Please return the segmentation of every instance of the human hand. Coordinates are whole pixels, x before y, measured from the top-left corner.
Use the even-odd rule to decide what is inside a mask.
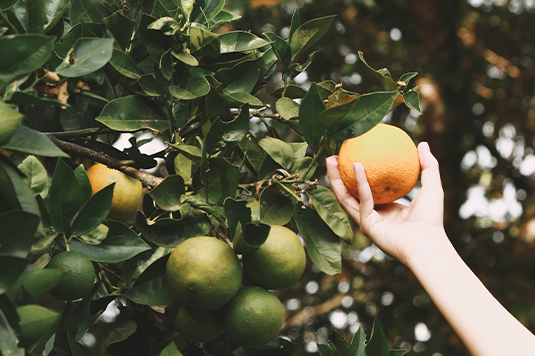
[[[408,266],[411,257],[421,249],[431,247],[435,250],[437,244],[449,242],[443,227],[443,193],[437,161],[430,151],[429,146],[425,141],[418,145],[418,151],[421,168],[421,190],[408,206],[397,203],[392,203],[374,207],[373,199],[363,166],[359,163],[354,164],[355,173],[360,201],[356,200],[347,190],[339,174],[337,155],[327,158],[327,173],[330,183],[337,198],[341,205],[360,227],[360,230],[385,252]]]

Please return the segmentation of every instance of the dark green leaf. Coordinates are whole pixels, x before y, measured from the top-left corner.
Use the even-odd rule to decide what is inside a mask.
[[[225,94],[229,95],[236,94],[246,94],[252,91],[258,80],[260,73],[260,69],[262,64],[262,60],[256,60],[252,61],[247,61],[237,65],[229,70],[221,70],[216,73],[216,78],[222,81],[225,86],[223,90]]]
[[[368,131],[383,119],[387,115],[399,93],[396,91],[392,92],[376,92],[359,96],[359,100],[347,115],[340,119],[330,130],[333,139],[342,140],[358,136]]]
[[[241,254],[246,254],[251,252],[257,249],[264,243],[268,236],[271,228],[270,225],[265,224],[261,223],[260,224],[250,223],[243,225],[238,221],[233,241],[233,247],[236,253]]]
[[[251,209],[247,206],[247,202],[243,200],[236,200],[232,198],[226,198],[223,204],[224,208],[225,216],[227,220],[227,225],[229,229],[229,234],[232,239],[234,237],[237,225],[241,222],[241,226],[244,226],[252,220],[251,213]]]
[[[145,239],[161,247],[175,247],[186,238],[205,235],[210,231],[211,224],[209,218],[203,213],[193,208],[188,204],[183,204],[180,208],[180,219],[163,218],[153,221],[146,218],[142,212],[137,213],[135,225]]]
[[[120,50],[114,49],[109,64],[116,70],[121,74],[128,78],[136,80],[140,79],[143,73],[139,68],[133,59],[127,54]]]
[[[155,63],[159,63],[160,60],[163,54],[168,51],[172,44],[172,37],[166,36],[163,32],[151,30],[150,31],[147,27],[156,20],[156,18],[143,13],[141,21],[139,25],[139,33],[143,43],[147,48],[148,52]],[[157,1],[153,4],[157,5]],[[158,18],[161,16],[157,16]]]
[[[193,9],[192,18],[195,18],[194,22],[206,23],[218,15],[218,14],[222,9],[225,3],[225,0],[201,0],[197,2],[198,7]]]
[[[351,344],[347,342],[341,334],[336,330],[334,330],[334,334],[337,345],[338,352],[340,356],[355,356],[357,355],[357,351]]]
[[[142,87],[144,93],[148,96],[152,96],[156,97],[159,96],[164,95],[164,91],[158,82],[153,76],[149,74],[144,74],[146,75],[142,75],[138,80],[138,84]]]
[[[194,0],[180,0],[180,6],[184,14],[187,16],[187,20],[189,21],[190,16],[193,10],[193,9],[195,2]]]
[[[335,234],[350,244],[352,243],[353,234],[349,220],[346,213],[341,207],[336,198],[329,189],[324,186],[319,185],[313,190],[306,190],[306,193],[319,215]]]
[[[283,97],[278,99],[276,103],[276,109],[279,114],[283,119],[288,120],[299,117],[299,111],[300,105],[291,99],[287,97]]]
[[[3,128],[0,132],[0,145],[7,143],[19,126],[23,119],[23,115],[17,111],[13,110],[10,105],[0,102],[0,126]]]
[[[170,17],[162,17],[150,24],[147,28],[150,30],[154,30],[161,31],[167,36],[173,36],[181,31],[181,26],[174,18]]]
[[[47,196],[50,183],[50,179],[46,170],[40,161],[34,156],[30,155],[19,164],[18,168],[26,177],[24,181],[32,191],[34,195],[41,195],[43,199]]]
[[[8,101],[17,104],[23,103],[24,104],[39,106],[45,106],[66,107],[70,107],[69,103],[64,103],[58,100],[53,99],[44,97],[40,97],[32,94],[28,92],[21,92],[17,91],[17,92],[12,93],[11,97]]]
[[[235,119],[230,122],[224,122],[219,118],[213,123],[204,140],[206,149],[209,154],[213,154],[229,144],[237,144],[243,140],[248,132],[249,124],[249,107],[246,103],[241,109],[241,112]]]
[[[74,171],[75,176],[79,184],[81,193],[81,203],[84,204],[91,198],[92,194],[92,187],[86,172],[82,164],[80,164]]]
[[[292,51],[287,41],[272,32],[267,32],[263,35],[270,41],[276,56],[283,66],[286,71],[290,66],[292,61]]]
[[[358,101],[360,99],[356,98],[356,99],[346,103],[329,108],[320,113],[320,119],[324,127],[328,129],[332,128],[340,119],[348,114]]]
[[[326,109],[318,93],[316,84],[313,82],[306,96],[303,98],[299,108],[299,117],[300,127],[303,135],[308,144],[314,149],[316,149],[324,133],[325,129],[320,118],[320,113]]]
[[[11,301],[16,304],[23,292],[23,289],[34,298],[44,295],[54,288],[63,278],[67,272],[63,270],[50,268],[40,269],[36,269],[35,267],[30,271],[20,276],[12,286],[8,289],[7,294]]]
[[[292,60],[315,44],[327,31],[333,22],[336,16],[334,15],[314,19],[306,22],[298,27],[293,34],[289,43],[292,50]]]
[[[136,303],[144,305],[170,305],[176,298],[169,288],[166,276],[166,266],[169,255],[167,255],[154,262],[137,278],[132,287],[126,294],[126,297]]]
[[[206,184],[201,187],[198,181],[194,180],[194,188],[199,196],[206,200],[207,195],[208,197],[208,203],[215,204],[222,204],[227,197],[235,198],[237,192],[239,176],[239,167],[234,165],[222,158],[209,159],[209,170],[206,174]]]
[[[72,0],[72,3],[69,14],[71,22],[73,25],[83,21],[83,22],[88,23],[103,23],[104,17],[111,15],[111,11],[99,0]]]
[[[203,56],[213,58],[219,57],[220,53],[220,46],[219,42],[218,35],[204,29],[200,27],[190,27],[190,45],[191,53],[197,56]]]
[[[94,356],[94,352],[88,347],[77,342],[76,341],[74,336],[69,332],[67,334],[67,338],[71,353],[72,356]]]
[[[25,258],[30,251],[36,231],[40,221],[39,216],[23,211],[13,210],[0,215],[0,226],[2,227],[0,230],[0,256],[8,256]]]
[[[20,125],[11,138],[6,144],[2,145],[2,148],[9,150],[14,151],[41,156],[52,157],[70,157],[58,148],[47,136],[40,132],[23,125]]]
[[[405,86],[407,86],[412,78],[416,77],[418,74],[418,72],[409,72],[404,74],[400,77],[399,81],[405,83]]]
[[[311,209],[303,209],[299,204],[295,203],[293,207],[293,215],[299,231],[305,240],[308,254],[314,264],[322,271],[330,275],[341,273],[341,248],[339,239],[325,223],[318,214],[317,212]]]
[[[53,29],[59,21],[63,19],[63,15],[69,6],[71,0],[47,0],[46,3],[46,21],[45,26],[44,33],[47,33]]]
[[[163,119],[146,104],[141,97],[133,95],[122,97],[112,100],[106,105],[99,116],[95,120],[102,123],[113,130],[122,131],[136,131],[142,129],[149,129],[153,131],[165,131],[169,126],[168,121]]]
[[[286,88],[286,92],[284,87],[282,87],[275,90],[270,94],[278,98],[282,97],[283,92],[284,92],[284,96],[293,99],[299,99],[304,97],[308,92],[307,90],[299,86],[293,84],[289,84]]]
[[[365,345],[366,339],[366,335],[362,329],[363,328],[359,328],[355,334],[353,336],[351,341],[351,345],[357,350],[357,352],[355,356],[367,356],[365,351],[366,343]]]
[[[177,13],[178,6],[177,1],[169,0],[155,0],[151,8],[148,12],[150,15],[156,18],[167,17],[174,17]]]
[[[300,17],[299,8],[300,7],[296,6],[294,12],[292,16],[291,22],[291,26],[289,36],[290,40],[291,39],[297,28],[301,25],[301,21]]]
[[[172,341],[160,352],[159,356],[182,356],[182,354],[179,350],[177,346],[174,341]]]
[[[41,32],[47,20],[46,11],[46,0],[25,0],[26,12],[26,33],[36,33]]]
[[[244,155],[246,160],[246,164],[253,169],[255,174],[258,172],[266,156],[265,152],[255,139],[255,137],[249,134],[239,144],[239,146]]]
[[[397,86],[393,79],[391,77],[386,69],[380,70],[376,70],[369,65],[365,60],[361,51],[359,51],[358,54],[360,59],[370,71],[372,71],[377,78],[378,78],[382,85],[384,90],[387,91],[395,91]]]
[[[292,173],[299,172],[299,177],[305,180],[308,180],[312,178],[319,163],[311,157],[301,157],[303,158],[298,158],[293,161],[290,171]]]
[[[198,147],[192,145],[180,144],[175,144],[169,143],[170,146],[178,150],[178,151],[189,159],[196,162],[200,162],[202,154],[202,150]]]
[[[112,183],[94,194],[85,204],[73,219],[71,227],[71,236],[77,237],[88,233],[97,228],[104,220],[107,216],[111,208],[114,187],[116,183]]]
[[[3,11],[10,9],[18,0],[0,0],[0,9],[1,7]]]
[[[150,196],[158,206],[160,208],[167,211],[175,211],[179,210],[181,203],[180,199],[185,192],[185,183],[183,177],[179,175],[168,175],[162,182],[149,192]]]
[[[9,48],[9,51],[2,51],[0,54],[0,90],[2,90],[10,83],[36,70],[44,64],[51,55],[54,42],[54,37],[50,37],[46,36],[29,34],[30,35],[10,35],[0,37],[0,48]]]
[[[338,352],[337,352],[336,348],[333,343],[332,343],[329,339],[328,344],[321,344],[317,343],[318,350],[321,356],[339,356]]]
[[[68,62],[64,61],[56,68],[57,75],[58,74],[65,77],[78,77],[92,73],[103,67],[111,58],[113,50],[113,39],[92,38],[80,38],[75,43],[73,49],[73,60]]]
[[[199,64],[198,60],[193,56],[189,54],[183,53],[176,53],[173,51],[171,51],[171,54],[176,58],[182,62],[190,66],[198,66]]]
[[[249,51],[255,49],[261,48],[269,44],[269,43],[253,34],[249,32],[243,31],[231,31],[222,34],[219,36],[220,46],[220,53],[244,52]]]
[[[98,245],[88,245],[75,239],[71,240],[69,245],[72,250],[82,253],[95,262],[112,263],[116,263],[124,261],[142,252],[150,249],[150,246],[143,241],[137,234],[137,233],[129,228],[125,224],[118,221],[107,221],[106,224],[109,228],[108,236]]]
[[[279,139],[271,137],[265,137],[259,141],[259,144],[270,157],[276,162],[286,169],[290,169],[293,159],[293,151],[291,146],[287,143]]]
[[[0,295],[5,294],[10,287],[15,283],[19,276],[26,272],[33,267],[29,265],[29,261],[24,258],[12,257],[2,257],[0,260]],[[0,310],[1,308],[1,301],[0,303]]]
[[[68,232],[71,220],[78,211],[81,204],[81,193],[80,186],[72,169],[60,158],[57,163],[50,187],[47,204],[52,224],[58,233],[64,234]]]
[[[186,100],[191,100],[195,99],[200,98],[208,94],[210,90],[210,86],[208,81],[203,77],[188,77],[185,87],[180,87],[172,85],[169,86],[169,90],[171,94],[175,97],[179,99]]]
[[[11,325],[4,311],[5,310],[0,309],[0,352],[2,355],[19,356],[25,356],[25,351],[23,347],[19,348],[17,335],[15,331]]]
[[[35,215],[40,216],[40,210],[33,193],[29,187],[24,183],[20,174],[21,174],[11,162],[9,159],[2,155],[0,155],[0,194],[5,200],[1,203],[12,206],[10,208],[21,210]]]
[[[105,342],[106,349],[112,345],[118,343],[127,339],[137,330],[137,324],[135,320],[125,318],[114,324],[113,329],[109,333]]]
[[[281,194],[278,186],[274,185],[270,185],[262,191],[259,198],[260,202],[260,222],[271,225],[286,225],[291,220],[292,212],[292,203],[285,195]]]
[[[365,348],[366,355],[389,356],[389,349],[387,340],[381,328],[376,319],[375,318],[370,336],[370,338]]]
[[[403,349],[390,349],[388,355],[389,356],[402,356],[406,354],[407,352],[407,350]]]
[[[415,90],[411,90],[404,94],[403,95],[404,101],[407,106],[408,107],[421,115],[422,113],[420,107],[420,103],[419,92]]]

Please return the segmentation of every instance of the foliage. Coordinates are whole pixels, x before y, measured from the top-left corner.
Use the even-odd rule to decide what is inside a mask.
[[[171,329],[174,298],[165,279],[165,266],[170,249],[189,237],[209,235],[234,241],[235,248],[245,253],[260,247],[271,225],[287,225],[304,238],[309,258],[323,273],[341,273],[340,239],[352,242],[350,223],[332,194],[313,177],[319,160],[325,152],[335,153],[343,140],[368,131],[399,103],[419,110],[417,88],[407,90],[411,72],[394,81],[387,70],[372,70],[383,85],[383,91],[361,94],[350,92],[331,80],[311,84],[308,90],[291,83],[294,77],[309,67],[318,52],[309,52],[327,32],[335,18],[331,15],[303,22],[296,10],[288,40],[268,31],[261,37],[246,31],[221,32],[221,27],[237,18],[224,9],[224,0],[138,1],[30,0],[1,0],[0,48],[10,48],[0,53],[0,106],[0,148],[15,152],[8,158],[0,154],[0,257],[0,353],[5,354],[93,354],[79,341],[110,302],[115,300],[126,318],[110,332],[105,347],[112,354],[133,344],[147,354],[174,355],[198,353],[201,346],[206,354],[287,355],[297,346],[279,337],[259,350],[237,349],[222,338],[206,344],[185,346],[185,340]],[[84,253],[98,268],[98,280],[91,292],[80,301],[41,307],[61,314],[53,320],[43,311],[44,318],[30,321],[43,333],[28,345],[17,344],[21,329],[28,321],[16,310],[42,301],[64,276],[45,267],[52,256],[65,249]],[[107,218],[113,193],[113,185],[91,196],[91,187],[82,162],[85,156],[142,180],[149,191],[135,217],[126,223]],[[121,132],[155,132],[166,143],[166,150],[147,156],[138,149],[147,142],[131,138],[132,147],[120,151],[111,146]],[[278,98],[273,112],[260,98],[277,70],[282,74],[284,85],[271,93]],[[162,178],[143,171],[156,167],[160,158],[168,173]],[[257,117],[265,126],[267,135],[251,130],[251,121]],[[286,143],[283,133],[292,131],[298,139]]]

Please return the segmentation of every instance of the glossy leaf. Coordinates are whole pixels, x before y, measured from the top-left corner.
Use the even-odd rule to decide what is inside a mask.
[[[41,106],[45,106],[47,107],[51,106],[60,107],[71,107],[68,103],[61,102],[61,101],[49,98],[43,97],[39,97],[27,92],[21,92],[17,91],[17,92],[12,93],[11,97],[9,100],[10,103],[21,104],[21,103],[29,105]]]
[[[192,100],[203,97],[208,94],[210,90],[210,86],[206,78],[202,77],[188,77],[185,87],[180,87],[172,85],[169,86],[169,90],[171,94],[175,97],[179,99],[186,100]]]
[[[30,35],[10,35],[0,37],[0,48],[9,48],[9,51],[4,51],[0,52],[0,90],[2,90],[10,83],[25,76],[26,75],[33,72],[43,65],[48,59],[52,52],[54,41],[54,37],[50,37],[39,35],[28,34]]]
[[[321,112],[325,110],[323,102],[319,96],[317,89],[316,84],[312,83],[307,94],[302,101],[299,108],[299,120],[302,133],[305,139],[312,149],[316,149],[324,133],[325,129],[320,118]]]
[[[195,22],[205,23],[208,22],[217,16],[224,6],[225,2],[224,0],[200,0],[196,2],[199,7],[194,7],[192,14],[192,18],[193,18]]]
[[[79,184],[72,169],[60,158],[56,165],[55,171],[51,183],[48,198],[48,208],[52,224],[58,233],[64,234],[68,232],[71,220],[78,211],[81,204],[81,192]]]
[[[160,352],[159,356],[182,356],[182,354],[179,350],[177,346],[174,341],[172,341]]]
[[[147,14],[143,14],[139,26],[139,33],[144,45],[146,46],[148,52],[152,59],[155,63],[159,63],[162,56],[166,51],[168,51],[172,44],[172,37],[166,36],[163,32],[151,30],[147,28],[153,22],[161,16],[154,17]],[[155,5],[159,2],[155,1],[154,3]]]
[[[411,90],[404,94],[403,93],[403,98],[406,105],[411,109],[415,111],[421,115],[422,113],[421,109],[420,108],[420,103],[419,92],[415,90]]]
[[[330,190],[324,186],[319,185],[313,190],[307,190],[305,191],[322,220],[329,226],[334,233],[351,245],[353,235],[350,223],[346,213],[341,207],[336,198]]]
[[[389,349],[387,340],[383,332],[376,319],[373,324],[372,329],[368,343],[366,344],[365,351],[367,355],[389,356]]]
[[[197,180],[194,180],[194,189],[201,198],[205,199],[208,203],[215,204],[222,204],[224,200],[228,197],[234,198],[237,193],[239,177],[239,167],[222,158],[209,159],[209,169],[206,173],[206,184],[201,185]]]
[[[128,78],[136,80],[140,79],[143,74],[142,72],[133,59],[127,54],[120,50],[114,49],[109,64],[116,70],[121,74]]]
[[[329,340],[327,344],[317,344],[318,350],[321,356],[339,356],[338,352],[337,352],[336,348],[333,343]]]
[[[8,297],[16,304],[23,292],[23,289],[34,298],[44,295],[54,288],[63,278],[67,272],[63,270],[50,268],[40,269],[35,269],[36,268],[20,276],[7,292]]]
[[[157,20],[149,25],[147,28],[151,30],[156,30],[161,31],[167,36],[172,36],[180,32],[181,26],[174,18],[166,16],[167,17],[161,17]]]
[[[276,103],[276,109],[279,114],[283,119],[288,120],[299,117],[299,113],[300,105],[291,99],[287,97],[283,97],[278,99]]]
[[[190,17],[190,16],[193,10],[193,9],[195,2],[194,0],[180,0],[180,5],[182,10],[187,17],[188,22]]]
[[[168,121],[163,119],[146,104],[139,96],[132,95],[115,99],[109,102],[104,108],[99,116],[95,120],[102,123],[113,130],[122,131],[136,131],[142,129],[149,129],[155,131],[165,131],[169,126]]]
[[[25,258],[28,254],[32,245],[35,234],[40,221],[39,216],[23,211],[17,210],[13,210],[0,214],[0,226],[2,227],[0,230],[0,256],[8,256]]]
[[[276,56],[282,64],[284,69],[286,70],[290,67],[292,60],[292,51],[287,41],[272,32],[267,32],[263,35],[270,41]]]
[[[21,162],[18,166],[19,170],[26,176],[23,181],[25,182],[32,191],[34,195],[41,195],[42,198],[47,198],[50,181],[48,174],[46,170],[40,161],[34,156],[30,155]]]
[[[383,119],[389,112],[398,94],[397,90],[394,92],[376,92],[359,96],[359,100],[347,115],[340,119],[330,130],[333,139],[339,140],[343,140],[360,135],[368,131]]]
[[[45,24],[47,20],[46,13],[46,0],[25,0],[26,14],[26,33],[38,33],[42,31]]]
[[[328,129],[332,128],[339,120],[348,114],[358,101],[359,99],[357,98],[353,100],[343,104],[331,107],[327,109],[320,113],[320,119],[324,127]]]
[[[19,126],[23,119],[23,115],[17,111],[12,108],[7,104],[3,102],[0,102],[0,126],[3,128],[0,132],[0,145],[7,143]]]
[[[23,181],[19,171],[16,168],[6,156],[0,155],[0,194],[3,198],[2,204],[4,207],[9,206],[13,209],[21,210],[35,215],[40,216],[40,210],[33,193],[31,190]]]
[[[82,204],[84,204],[91,198],[92,194],[92,187],[86,172],[83,166],[83,164],[80,164],[74,171],[75,176],[79,184],[81,193],[81,200]]]
[[[341,273],[341,248],[339,239],[325,223],[318,214],[317,212],[311,209],[303,209],[297,202],[293,207],[293,215],[299,231],[305,240],[307,252],[313,263],[322,271],[330,275]]]
[[[159,96],[164,95],[164,91],[158,82],[152,75],[148,74],[144,74],[138,79],[138,83],[141,87],[144,93],[148,96],[156,97]]]
[[[33,336],[37,332],[41,332],[53,329],[60,317],[60,313],[57,312],[39,305],[28,304],[17,308],[17,313],[19,314],[20,320],[19,324],[21,329],[21,334],[25,334],[29,337]],[[31,339],[26,342],[35,342],[38,340],[31,340]]]
[[[299,11],[299,7],[296,6],[294,12],[292,16],[289,37],[291,39],[296,30],[301,24],[300,14]]]
[[[195,54],[195,56],[203,56],[213,58],[217,58],[220,54],[220,46],[219,42],[218,35],[208,31],[200,27],[190,27],[190,38],[191,54]]]
[[[229,122],[224,122],[219,118],[214,122],[206,135],[205,142],[206,151],[210,154],[213,154],[229,144],[237,144],[243,140],[248,132],[250,118],[249,115],[249,107],[247,104],[242,107],[239,115],[233,120]]]
[[[406,87],[409,84],[410,80],[418,75],[418,72],[406,72],[408,73],[404,73],[400,78],[399,81],[404,83]]]
[[[57,75],[58,74],[65,77],[78,77],[92,73],[103,67],[111,58],[113,50],[113,39],[92,38],[80,38],[75,43],[73,49],[73,61],[68,63],[64,61],[56,68]]]
[[[169,175],[159,184],[149,192],[150,196],[158,206],[160,208],[167,211],[175,211],[179,210],[181,203],[181,197],[185,192],[185,183],[183,177],[179,175]]]
[[[192,145],[180,144],[175,144],[169,143],[170,146],[178,150],[178,151],[189,159],[197,162],[201,160],[202,152],[202,150],[198,147]]]
[[[71,226],[71,236],[77,237],[88,233],[97,228],[104,220],[107,216],[111,208],[114,186],[115,188],[115,183],[113,183],[96,192],[83,206],[73,219]]]
[[[389,71],[381,70],[376,70],[369,65],[365,60],[361,51],[360,52],[359,50],[358,55],[360,59],[365,65],[377,78],[379,80],[385,91],[395,91],[397,87],[396,84],[388,72]]]
[[[337,349],[340,356],[355,356],[357,355],[357,351],[351,344],[347,342],[343,336],[335,329],[334,332],[334,337],[336,341]]]
[[[239,221],[236,227],[235,233],[233,241],[233,247],[236,253],[241,254],[246,254],[252,252],[257,249],[264,243],[268,236],[271,228],[270,225],[265,224],[261,223],[260,224],[250,223],[243,225]]]
[[[175,295],[172,293],[168,285],[166,275],[166,266],[169,255],[166,255],[151,264],[135,281],[131,289],[126,293],[125,297],[138,304],[145,305],[169,305],[176,299]]]
[[[353,348],[357,350],[357,352],[355,356],[367,356],[365,351],[366,335],[360,326],[357,331],[353,336],[351,340],[351,344]]]
[[[136,233],[123,223],[118,221],[107,221],[106,224],[109,228],[108,236],[98,245],[88,245],[75,239],[71,240],[69,244],[70,248],[85,255],[91,260],[95,262],[112,263],[116,263],[124,261],[142,252],[150,249],[150,246],[143,241]]]
[[[46,5],[46,20],[44,32],[45,34],[52,30],[60,20],[62,20],[64,14],[70,4],[70,0],[49,0],[45,1]]]
[[[270,94],[273,96],[278,98],[282,97],[283,92],[284,96],[293,99],[300,99],[304,97],[308,92],[307,90],[301,87],[294,84],[290,84],[287,86],[285,91],[285,87],[281,87],[277,89],[276,89]]]
[[[292,206],[292,202],[280,192],[279,188],[275,185],[270,185],[261,192],[259,200],[260,202],[260,222],[270,225],[286,225],[291,220],[293,207]]]
[[[47,136],[40,132],[23,125],[20,125],[7,143],[1,146],[3,148],[12,151],[14,151],[41,156],[52,157],[70,157],[56,146]]]
[[[176,58],[182,62],[190,66],[198,66],[199,64],[198,60],[193,56],[189,54],[183,53],[176,53],[173,51],[171,51],[171,54]]]
[[[11,325],[4,311],[0,309],[0,353],[4,355],[17,356],[24,356],[25,352],[24,348],[18,346],[18,341],[17,335],[15,331]]]
[[[232,239],[235,234],[238,223],[241,223],[241,227],[252,221],[251,210],[247,205],[247,201],[241,200],[236,200],[232,198],[226,198],[223,204],[225,216],[227,220],[227,225],[229,230],[229,234]]]
[[[249,32],[243,31],[230,31],[225,33],[224,33],[219,36],[220,48],[220,52],[221,54],[237,52],[244,52],[252,50],[261,48],[269,44],[268,42]]]
[[[293,159],[293,151],[290,145],[282,140],[271,137],[265,137],[259,141],[259,144],[264,150],[275,162],[279,164],[286,169],[290,169]]]
[[[309,20],[298,27],[293,34],[289,42],[292,52],[292,60],[308,49],[321,39],[321,38],[327,31],[333,22],[336,16],[334,15]]]
[[[258,143],[255,137],[249,134],[238,144],[246,160],[246,165],[252,169],[255,174],[260,168],[266,156],[266,153]]]
[[[407,352],[407,350],[403,349],[390,349],[388,355],[389,356],[402,356],[406,354]]]
[[[111,15],[111,11],[99,0],[72,0],[72,2],[69,14],[70,15],[71,23],[74,24],[81,22],[90,23],[103,23],[104,17]]]

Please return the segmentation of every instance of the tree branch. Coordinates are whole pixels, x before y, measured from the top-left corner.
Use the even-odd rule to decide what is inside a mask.
[[[56,137],[55,134],[49,133],[45,133],[50,140],[57,146],[64,151],[68,153],[72,153],[89,158],[106,165],[112,169],[116,169],[136,179],[140,180],[150,187],[154,188],[163,181],[163,178],[155,176],[149,173],[141,171],[133,167],[124,164],[124,161],[118,160],[96,151],[80,145],[70,142],[61,140]]]

